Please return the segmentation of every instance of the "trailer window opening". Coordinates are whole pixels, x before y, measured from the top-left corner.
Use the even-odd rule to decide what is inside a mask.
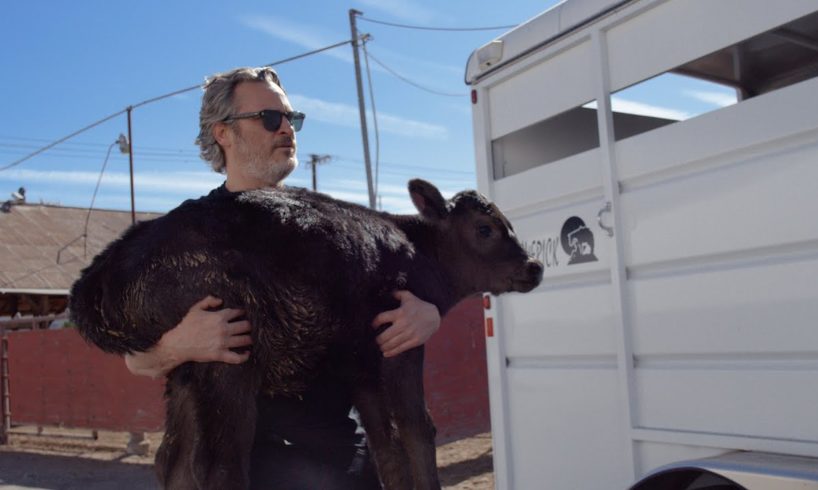
[[[600,143],[597,119],[597,109],[589,106],[596,103],[592,101],[496,139],[492,141],[492,155],[494,180],[506,177],[577,154],[599,147]]]
[[[611,95],[611,108],[613,112],[614,139],[617,141],[661,127],[688,119],[735,104],[738,100],[736,90],[716,83],[668,72],[623,89]]]
[[[614,112],[614,140],[621,140],[666,125],[686,120],[818,76],[818,13],[813,13],[699,58],[659,75],[624,88],[611,95],[611,105]]]
[[[779,26],[628,86],[611,94],[614,140],[618,141],[727,107],[818,76],[818,11]],[[491,144],[493,177],[497,180],[576,155],[600,147],[597,102],[593,100],[492,140]]]

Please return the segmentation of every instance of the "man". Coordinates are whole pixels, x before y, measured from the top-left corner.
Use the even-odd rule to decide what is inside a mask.
[[[336,379],[324,376],[313,383],[300,399],[260,396],[258,424],[251,465],[251,479],[254,488],[298,489],[319,488],[380,488],[356,423],[349,418],[352,391]],[[303,114],[294,112],[275,72],[270,68],[240,68],[211,77],[206,83],[200,114],[200,133],[197,139],[203,159],[210,163],[214,170],[226,174],[225,184],[211,192],[210,196],[262,188],[278,188],[297,165],[295,133],[303,122]],[[251,353],[234,351],[251,345],[251,325],[242,318],[243,310],[220,308],[222,301],[209,295],[192,306],[180,323],[165,334],[150,351],[126,355],[126,364],[132,373],[156,377],[164,376],[180,364],[187,362],[221,362],[237,364],[247,361]],[[372,328],[393,324],[375,339],[386,357],[391,357],[422,344],[439,328],[440,317],[436,307],[420,300],[407,291],[393,293],[400,302],[399,308],[376,315]]]

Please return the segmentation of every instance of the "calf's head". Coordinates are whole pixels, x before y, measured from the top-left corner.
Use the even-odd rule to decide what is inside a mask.
[[[543,264],[530,257],[520,244],[509,221],[492,202],[476,191],[466,191],[458,193],[450,200],[445,200],[434,185],[419,179],[409,181],[409,189],[412,200],[424,220],[436,229],[434,242],[431,246],[457,291],[458,297],[485,291],[497,294],[514,291],[527,292],[533,289],[541,282],[543,274]]]

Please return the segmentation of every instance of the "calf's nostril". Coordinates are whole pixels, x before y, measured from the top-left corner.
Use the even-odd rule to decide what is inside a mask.
[[[528,274],[537,279],[537,280],[541,280],[544,270],[543,264],[541,262],[534,260],[530,260],[526,266]]]

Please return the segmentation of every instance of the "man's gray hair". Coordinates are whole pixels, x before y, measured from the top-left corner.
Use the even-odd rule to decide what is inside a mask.
[[[209,163],[216,172],[224,173],[226,164],[223,151],[213,135],[213,128],[215,124],[222,121],[234,113],[233,98],[236,86],[241,82],[250,81],[264,81],[272,83],[283,89],[276,71],[269,67],[244,67],[221,73],[216,74],[206,79],[204,86],[204,91],[200,113],[200,131],[196,141],[200,148],[200,155],[202,159]]]

